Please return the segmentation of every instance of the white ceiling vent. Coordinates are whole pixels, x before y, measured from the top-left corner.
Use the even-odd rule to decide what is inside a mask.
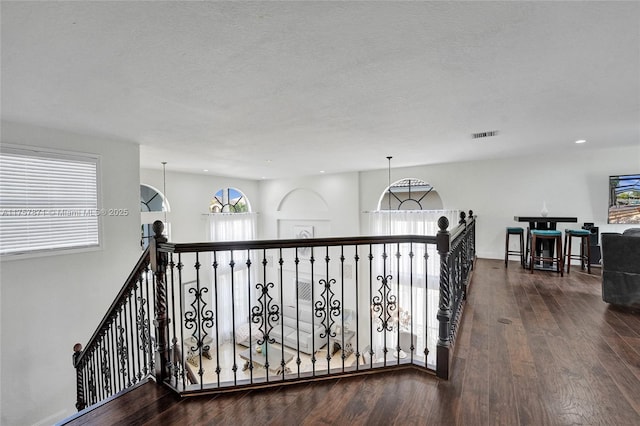
[[[492,137],[498,135],[498,130],[492,130],[494,131],[489,131],[474,133],[472,133],[472,139],[484,138],[488,137]]]

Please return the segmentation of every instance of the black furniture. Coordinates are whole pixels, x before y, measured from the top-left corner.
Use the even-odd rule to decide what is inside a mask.
[[[640,308],[640,228],[630,228],[621,234],[615,233],[601,233],[602,253],[602,297],[605,302],[613,304]]]
[[[531,249],[530,242],[530,231],[535,229],[540,230],[556,230],[557,223],[577,223],[577,217],[555,217],[533,216],[514,216],[514,220],[518,222],[528,222],[529,225],[527,233],[526,248],[527,252],[525,258],[528,259],[529,251]],[[548,240],[538,240],[535,249],[537,254],[544,252],[544,257],[553,257],[554,253],[554,245]],[[539,269],[551,269],[548,264],[535,267]]]
[[[589,230],[591,234],[589,240],[589,249],[590,255],[589,261],[591,265],[600,265],[601,257],[601,252],[599,240],[599,228],[593,225],[594,223],[585,222],[581,228],[585,230]]]
[[[556,224],[561,222],[572,223],[577,223],[577,217],[554,217],[532,216],[515,216],[514,220],[518,222],[529,222],[530,229],[552,230],[556,230]]]

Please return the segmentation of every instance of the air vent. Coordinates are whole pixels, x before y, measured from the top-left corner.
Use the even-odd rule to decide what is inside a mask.
[[[498,131],[496,130],[492,130],[494,131],[488,131],[476,133],[472,133],[472,139],[482,138],[491,137],[498,135]]]

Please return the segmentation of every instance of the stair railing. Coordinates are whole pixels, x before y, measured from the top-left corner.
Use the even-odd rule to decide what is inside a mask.
[[[436,374],[441,378],[448,379],[456,335],[463,311],[469,284],[470,284],[475,257],[475,227],[476,221],[471,209],[468,216],[462,211],[458,225],[451,233],[447,230],[449,223],[447,217],[441,217],[438,221],[439,230],[437,236],[437,245],[440,258],[440,288],[439,309],[437,315],[439,326],[439,336],[437,347]]]
[[[155,315],[154,308],[154,290],[149,272],[150,251],[148,247],[141,256],[91,338],[83,349],[80,343],[74,344],[73,364],[76,370],[77,397],[76,407],[79,411],[108,398],[138,383],[154,372],[154,358],[152,321]]]
[[[431,371],[443,378],[448,379],[457,329],[462,314],[475,257],[475,217],[470,210],[468,216],[463,211],[458,225],[449,231],[449,221],[443,216],[438,221],[439,230],[436,236],[390,236],[177,244],[168,242],[162,234],[164,226],[159,220],[154,225],[155,236],[139,260],[85,348],[78,344],[74,346],[73,364],[76,369],[78,410],[105,400],[151,376],[183,395],[286,384],[333,376],[355,374],[380,369],[411,367]],[[234,323],[230,343],[223,343],[215,313],[224,303],[235,308],[235,302],[219,300],[217,286],[222,283],[218,275],[226,267],[233,288],[244,288],[257,294],[248,301],[247,332],[242,343]],[[300,327],[305,313],[300,303],[304,289],[311,292],[306,306],[311,310],[308,327],[321,327],[321,333],[310,337],[312,371],[301,371]],[[297,335],[285,351],[285,315],[289,315],[287,327],[297,328]],[[224,363],[220,356],[222,343],[233,347],[232,357]],[[221,383],[222,369],[232,370],[232,382]],[[310,286],[305,287],[300,272],[310,267]],[[247,272],[243,281],[234,282],[233,275],[244,268]],[[414,289],[424,287],[424,300],[414,300]],[[243,360],[248,371],[241,376],[237,362]],[[377,332],[382,341],[374,354],[374,336]],[[437,313],[430,310],[432,295],[435,291]],[[211,380],[205,384],[205,363]],[[355,357],[355,363],[347,366],[347,357]],[[320,360],[316,347],[325,348]],[[433,333],[434,354],[429,350]],[[418,323],[420,314],[428,322]]]

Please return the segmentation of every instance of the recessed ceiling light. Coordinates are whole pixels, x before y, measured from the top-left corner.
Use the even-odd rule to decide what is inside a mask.
[[[577,144],[581,144],[586,142],[587,141],[582,139],[580,140],[576,140],[575,143]]]
[[[320,171],[321,174],[326,172],[323,170]]]
[[[210,170],[206,169],[203,169],[203,172],[207,172]]]

